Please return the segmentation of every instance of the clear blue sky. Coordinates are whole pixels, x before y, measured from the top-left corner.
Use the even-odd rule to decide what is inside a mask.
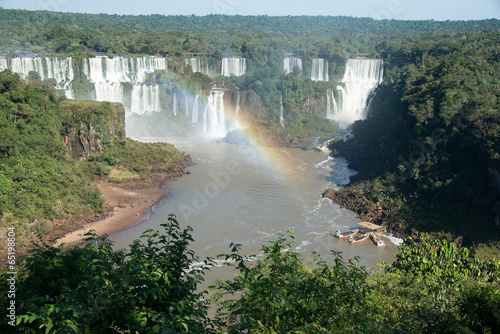
[[[67,12],[125,14],[203,15],[212,14],[267,15],[275,16],[290,15],[320,15],[366,17],[378,19],[382,18],[408,20],[426,19],[443,20],[461,20],[495,18],[500,18],[500,0],[340,0],[212,0],[122,0],[118,1],[94,0],[0,0],[0,5],[4,8],[12,8],[34,10],[47,10]]]

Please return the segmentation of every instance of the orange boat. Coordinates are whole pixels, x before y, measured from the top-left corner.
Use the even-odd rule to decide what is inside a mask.
[[[348,238],[349,237],[355,234],[359,231],[358,228],[357,228],[353,227],[355,228],[350,228],[344,231],[336,230],[336,234],[335,232],[334,236],[340,239]]]
[[[365,240],[369,237],[369,233],[364,233],[366,234],[362,234],[355,237],[351,236],[347,239],[347,243],[348,242],[352,244],[360,242]]]

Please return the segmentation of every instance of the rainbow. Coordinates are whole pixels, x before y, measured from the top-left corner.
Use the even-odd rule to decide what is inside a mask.
[[[265,165],[269,169],[273,170],[277,177],[282,177],[288,183],[297,183],[294,179],[293,175],[298,175],[292,171],[297,168],[297,161],[290,156],[288,151],[280,147],[273,147],[261,145],[262,141],[263,143],[272,141],[265,134],[259,133],[258,139],[253,131],[244,131],[249,129],[253,124],[240,117],[236,117],[235,111],[224,109],[224,112],[226,119],[231,126],[231,130],[230,131],[238,129],[243,140],[249,144],[247,148],[245,145],[246,154],[248,159],[254,159]]]

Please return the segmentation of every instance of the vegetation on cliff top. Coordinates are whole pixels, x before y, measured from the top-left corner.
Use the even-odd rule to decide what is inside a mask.
[[[124,137],[124,114],[123,105],[86,101],[68,101],[63,97],[57,97],[52,89],[45,85],[21,80],[19,76],[8,71],[0,72],[0,197],[1,227],[15,224],[20,234],[24,235],[28,239],[29,234],[44,235],[52,229],[50,221],[57,219],[73,220],[92,212],[102,212],[103,199],[99,190],[92,185],[92,181],[106,176],[114,169],[127,170],[145,178],[151,172],[175,173],[183,155],[170,144],[140,144]],[[6,240],[2,237],[2,248]]]

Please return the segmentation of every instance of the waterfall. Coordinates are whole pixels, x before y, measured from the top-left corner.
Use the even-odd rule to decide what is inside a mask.
[[[167,68],[165,58],[151,57],[139,57],[135,58],[121,57],[110,58],[103,56],[85,59],[83,61],[83,74],[94,85],[96,92],[96,100],[100,101],[119,102],[125,104],[126,114],[134,113],[141,114],[148,112],[159,111],[162,109],[160,103],[160,93],[159,86],[145,84],[147,74],[152,73],[157,70],[163,70]],[[129,96],[125,96],[124,83],[128,83],[132,84],[132,89]]]
[[[9,69],[9,67],[7,59],[3,58],[0,58],[0,71],[2,71],[6,69]]]
[[[223,102],[224,90],[212,90],[208,97],[208,101],[204,111],[203,118],[203,131],[208,134],[212,136],[222,137],[226,135],[227,131],[226,128],[224,110],[224,100]]]
[[[185,93],[185,116],[188,117],[189,117],[189,111],[188,104],[189,106],[188,101],[189,103],[188,99],[188,95],[189,94]]]
[[[318,58],[312,60],[311,76],[311,80],[316,81],[329,81],[328,63],[327,59]]]
[[[173,112],[174,116],[177,116],[176,107],[176,93],[174,90],[173,97]]]
[[[43,67],[42,62],[42,58],[38,57],[29,58],[27,57],[20,58],[14,58],[10,59],[10,65],[9,69],[14,72],[21,74],[27,78],[29,72],[33,71],[38,72],[42,80],[46,79],[46,72]]]
[[[230,58],[223,58],[222,63],[221,75],[229,77],[232,74],[236,76],[240,76],[245,74],[246,72],[246,59],[244,58],[240,58],[232,57]]]
[[[133,81],[137,83],[142,83],[146,81],[146,76],[148,73],[152,73],[158,70],[166,70],[167,68],[166,59],[157,57],[139,57],[135,59],[135,65],[132,61],[131,67],[133,71],[132,74]]]
[[[235,121],[238,122],[239,120],[239,114],[240,106],[241,94],[239,90],[237,90],[237,99],[236,104],[235,117]]]
[[[94,84],[95,88],[96,100],[97,101],[117,102],[122,103],[123,101],[123,88],[120,82],[110,83],[102,83],[98,82]]]
[[[193,73],[199,72],[200,73],[207,75],[211,77],[214,77],[218,75],[216,72],[216,66],[210,66],[209,64],[209,60],[205,58],[202,58],[193,57],[189,58],[185,58],[184,63],[191,66]]]
[[[383,60],[379,59],[359,59],[349,59],[346,65],[346,68],[342,83],[338,88],[340,95],[340,101],[336,101],[339,107],[338,112],[333,115],[333,119],[337,121],[340,125],[344,127],[352,123],[357,120],[365,119],[367,115],[367,106],[369,94],[383,81]]]
[[[284,70],[285,74],[287,74],[293,72],[293,69],[296,65],[300,70],[302,73],[302,59],[294,57],[286,57],[284,60]]]
[[[198,105],[199,94],[197,94],[194,101],[192,115],[191,122],[193,123],[197,123],[198,121],[199,106]]]
[[[283,98],[281,93],[280,100],[280,123],[283,128],[285,128],[284,120],[283,109]]]
[[[143,114],[149,112],[160,111],[161,109],[159,96],[160,94],[159,85],[152,85],[150,86],[142,84],[134,84],[132,90],[130,102],[130,112],[138,114]]]
[[[20,74],[22,77],[27,78],[30,72],[34,71],[38,73],[42,81],[49,79],[54,79],[56,82],[56,89],[66,90],[71,89],[71,82],[74,78],[73,66],[71,57],[65,58],[25,57],[15,57],[17,58],[5,59],[0,59],[0,70],[9,69],[13,72]]]
[[[204,74],[209,75],[209,71],[208,64],[206,60],[207,59],[202,59],[194,57],[187,59],[186,57],[185,62],[185,64],[191,66],[193,73],[199,72],[200,73]]]
[[[327,109],[326,118],[330,120],[333,120],[335,116],[338,112],[337,102],[336,101],[334,93],[334,90],[328,89],[327,92]]]
[[[95,58],[90,58],[86,60],[84,58],[84,72],[87,78],[90,82],[97,83],[104,83],[108,81],[105,78],[105,72],[103,67],[103,63],[104,57],[97,57]]]

